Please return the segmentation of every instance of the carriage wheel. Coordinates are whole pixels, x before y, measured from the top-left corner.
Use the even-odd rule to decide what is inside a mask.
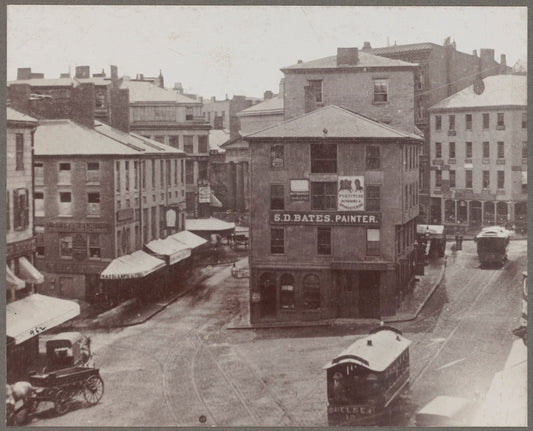
[[[104,391],[104,383],[100,376],[94,375],[87,379],[84,385],[84,397],[86,401],[89,405],[93,405],[97,403],[102,398]]]
[[[58,415],[62,415],[66,413],[69,409],[71,396],[70,395],[67,391],[63,390],[59,390],[56,394],[55,398],[54,407],[55,410]]]

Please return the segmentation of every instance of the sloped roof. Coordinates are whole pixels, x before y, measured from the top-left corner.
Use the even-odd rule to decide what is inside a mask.
[[[112,84],[111,78],[99,77],[93,77],[89,78],[76,78],[77,81],[81,83],[94,83],[96,87],[97,86],[110,85]]]
[[[237,113],[238,117],[251,115],[270,114],[274,114],[283,113],[284,105],[284,99],[278,96],[276,96],[262,102],[245,109]]]
[[[46,78],[37,78],[39,79],[16,80],[8,82],[8,86],[12,84],[27,84],[33,87],[63,87],[70,86],[74,87],[78,86],[78,81],[73,78],[54,78],[50,79]]]
[[[132,134],[128,134],[98,122],[95,123],[95,129],[84,127],[70,120],[42,120],[35,134],[35,154],[39,156],[50,155],[126,155],[149,154],[183,154],[181,150]]]
[[[186,219],[186,230],[189,231],[196,232],[203,231],[212,232],[229,230],[233,230],[235,227],[235,223],[226,222],[222,220],[212,217],[208,217],[210,218]]]
[[[244,139],[255,138],[325,138],[324,130],[327,130],[326,138],[407,138],[411,139],[422,140],[419,136],[396,129],[390,126],[370,119],[366,117],[335,105],[329,105],[298,117],[280,123],[259,131],[254,132],[245,136]]]
[[[6,107],[6,115],[7,121],[25,122],[36,123],[38,122],[38,120],[34,118],[13,109],[14,108]]]
[[[429,110],[484,107],[497,106],[527,106],[527,77],[523,75],[506,74],[490,76],[483,79],[484,87],[484,91],[479,95],[474,92],[472,85],[454,94],[432,106]]]
[[[395,45],[387,47],[375,48],[368,49],[370,50],[364,50],[375,55],[383,55],[397,53],[409,52],[426,50],[430,50],[436,47],[440,47],[441,46],[430,42],[421,42],[423,43],[418,43],[399,45]]]
[[[282,72],[289,71],[307,69],[320,69],[351,68],[355,69],[373,67],[397,67],[401,66],[406,67],[413,67],[418,66],[414,63],[411,63],[400,60],[392,59],[371,54],[360,49],[358,52],[359,62],[354,66],[337,66],[337,57],[336,55],[305,62],[299,63],[289,66],[281,68]]]
[[[220,147],[230,139],[230,134],[228,130],[218,129],[210,129],[209,132],[209,150],[215,150],[219,152],[224,152],[225,150]]]
[[[189,104],[200,104],[195,100],[190,98],[178,93],[178,92],[159,87],[150,82],[142,81],[123,80],[119,87],[123,89],[129,89],[129,98],[130,102],[171,102]]]

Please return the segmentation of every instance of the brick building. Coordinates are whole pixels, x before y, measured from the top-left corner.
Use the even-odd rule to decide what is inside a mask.
[[[481,80],[436,104],[429,109],[430,115],[431,205],[430,210],[431,222],[448,226],[452,230],[457,227],[516,224],[525,227],[527,220],[527,76],[507,74],[491,76]]]
[[[309,320],[338,317],[378,318],[395,314],[400,294],[414,279],[414,264],[415,218],[418,214],[418,156],[422,138],[396,129],[337,106],[328,106],[245,136],[250,146],[251,227],[250,286],[251,323],[266,320]]]
[[[232,139],[238,136],[241,128],[239,118],[237,114],[243,110],[260,102],[260,99],[247,97],[242,95],[235,95],[230,99],[226,97],[224,100],[218,100],[214,97],[212,97],[203,101],[202,113],[213,129],[224,129],[229,130]]]
[[[430,179],[429,147],[430,139],[429,117],[428,108],[434,105],[438,102],[471,85],[479,74],[483,77],[507,72],[509,69],[506,65],[505,55],[501,55],[500,63],[494,60],[494,49],[480,49],[479,57],[476,50],[471,54],[461,52],[456,49],[456,44],[447,39],[443,45],[426,42],[377,48],[371,48],[370,42],[365,42],[362,51],[396,60],[400,60],[419,64],[415,74],[414,96],[415,116],[416,127],[424,133],[425,143],[421,156],[420,167],[421,180],[420,201],[421,221],[428,222]]]

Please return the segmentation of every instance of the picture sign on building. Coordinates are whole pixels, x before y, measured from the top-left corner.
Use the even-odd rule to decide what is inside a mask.
[[[208,182],[203,180],[199,180],[198,183],[198,202],[201,203],[210,203],[211,199],[211,191],[210,186]]]
[[[339,211],[364,211],[365,206],[364,197],[364,176],[338,176],[338,194],[337,198]]]

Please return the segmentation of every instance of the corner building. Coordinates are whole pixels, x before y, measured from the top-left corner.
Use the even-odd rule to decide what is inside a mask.
[[[268,320],[314,320],[338,317],[361,318],[378,318],[395,314],[401,293],[414,279],[414,261],[415,218],[418,214],[418,156],[422,138],[393,128],[337,106],[331,105],[246,136],[250,146],[251,197],[250,256],[250,298],[252,323]]]

